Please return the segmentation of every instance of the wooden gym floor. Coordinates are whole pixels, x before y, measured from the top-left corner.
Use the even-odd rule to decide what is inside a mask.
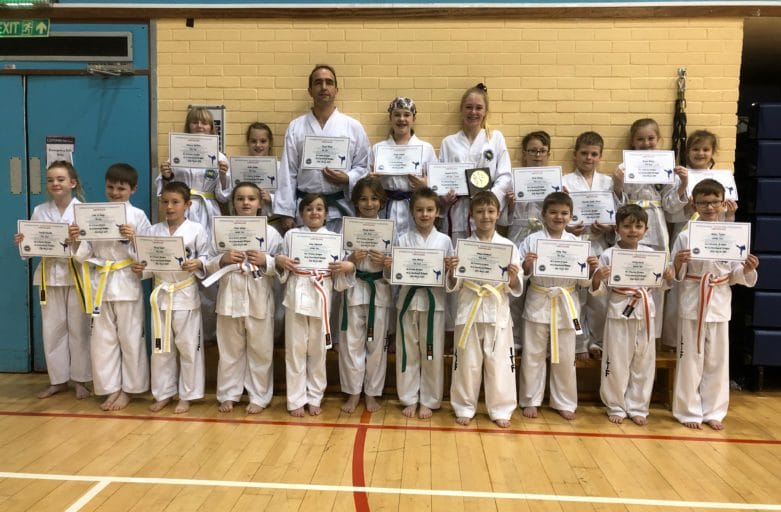
[[[725,431],[691,431],[676,423],[666,409],[655,405],[647,427],[610,424],[598,403],[582,404],[573,423],[544,408],[539,419],[529,420],[516,413],[510,430],[497,429],[482,412],[469,427],[458,427],[447,403],[428,421],[404,419],[397,402],[388,399],[378,413],[340,413],[341,395],[328,394],[321,416],[295,420],[286,413],[283,396],[276,396],[271,407],[259,415],[247,416],[241,407],[228,414],[219,414],[212,394],[186,414],[175,416],[171,406],[156,416],[147,412],[150,397],[136,398],[124,412],[102,413],[95,397],[79,402],[69,393],[38,401],[34,395],[48,383],[46,375],[34,374],[0,375],[0,511],[163,511],[186,510],[225,511],[255,510],[314,511],[510,511],[781,510],[781,393],[734,392]]]

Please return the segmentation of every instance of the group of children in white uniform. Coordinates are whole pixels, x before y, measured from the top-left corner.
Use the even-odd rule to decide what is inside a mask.
[[[437,248],[444,252],[445,287],[401,287],[396,296],[388,283],[392,257],[379,251],[352,251],[322,271],[302,270],[290,255],[292,232],[327,232],[331,201],[321,193],[302,193],[297,209],[302,224],[281,236],[270,226],[265,244],[257,251],[215,253],[209,231],[217,200],[229,200],[235,214],[252,216],[270,211],[271,196],[251,183],[232,184],[224,155],[217,170],[194,172],[163,164],[158,183],[164,221],[151,227],[144,213],[128,204],[128,224],[118,227],[125,241],[81,242],[72,209],[81,186],[72,165],[59,160],[47,169],[48,203],[36,207],[32,219],[69,222],[72,259],[43,259],[37,273],[43,307],[44,341],[51,384],[39,397],[61,392],[73,380],[78,398],[90,396],[84,384],[93,379],[95,394],[108,395],[101,408],[115,411],[127,407],[131,395],[149,390],[149,370],[143,331],[143,302],[139,277],[152,277],[153,352],[151,362],[152,411],[160,411],[178,394],[177,414],[205,395],[199,280],[217,273],[216,332],[220,356],[217,389],[220,412],[230,412],[246,390],[249,396],[248,413],[258,413],[270,404],[273,388],[274,281],[284,283],[287,408],[293,416],[319,415],[326,384],[325,355],[335,331],[342,330],[339,354],[341,386],[348,397],[341,410],[354,412],[363,392],[369,412],[379,409],[387,363],[386,336],[396,330],[396,385],[404,416],[427,418],[442,404],[445,330],[454,329],[453,370],[450,398],[458,423],[466,425],[476,413],[482,380],[488,416],[504,428],[519,403],[525,417],[536,417],[544,395],[548,356],[551,360],[549,402],[563,417],[574,420],[577,403],[575,357],[602,357],[602,394],[611,422],[620,423],[625,416],[642,425],[648,413],[662,306],[658,294],[645,289],[606,288],[613,245],[630,250],[668,249],[670,243],[663,218],[687,218],[680,211],[690,207],[705,222],[732,216],[737,205],[724,201],[724,187],[710,179],[697,185],[690,201],[686,194],[686,167],[677,167],[675,185],[661,187],[624,184],[622,166],[611,177],[597,172],[604,142],[594,131],[581,134],[574,147],[575,171],[563,177],[564,191],[551,193],[542,204],[512,202],[509,154],[500,132],[487,128],[488,90],[480,84],[465,91],[461,102],[462,130],[442,141],[441,162],[473,162],[490,170],[491,187],[467,199],[450,192],[442,198],[426,186],[425,176],[387,177],[370,172],[364,178],[349,180],[352,204],[359,217],[395,219],[398,247]],[[664,278],[680,287],[680,335],[672,342],[680,352],[672,414],[687,426],[721,428],[728,401],[727,355],[731,284],[754,285],[758,260],[750,254],[742,265],[691,260],[683,224],[672,246],[672,266]],[[454,278],[452,271],[459,263],[453,247],[458,238],[513,245],[508,283],[498,285]],[[537,239],[590,240],[589,279],[573,280],[538,277],[533,272]],[[180,272],[145,272],[143,262],[135,261],[134,235],[183,236],[187,255]],[[571,224],[572,204],[568,191],[607,190],[616,194],[616,226]],[[415,104],[408,98],[394,98],[389,107],[391,136],[377,145],[423,144],[423,166],[435,161],[433,147],[414,136]],[[106,198],[127,203],[136,188],[137,172],[126,164],[115,164],[106,173]],[[547,165],[551,138],[543,131],[525,136],[522,149],[525,166]],[[693,134],[688,144],[689,168],[709,167],[716,138],[704,131]],[[632,149],[654,149],[659,140],[659,125],[646,118],[631,127]],[[246,134],[252,154],[270,151],[271,130],[254,124]],[[196,109],[187,114],[186,131],[210,133],[213,127],[208,111]],[[331,325],[333,291],[345,291],[338,326]],[[515,387],[516,355],[521,340],[520,388]],[[435,229],[438,217],[449,236]],[[707,302],[696,293],[707,287]],[[628,303],[639,304],[626,314]]]

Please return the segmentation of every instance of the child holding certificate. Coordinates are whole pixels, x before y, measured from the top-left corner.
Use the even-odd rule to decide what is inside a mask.
[[[341,408],[345,413],[355,412],[362,390],[365,396],[366,410],[373,413],[381,407],[376,398],[381,396],[383,391],[387,365],[386,336],[391,319],[392,297],[390,285],[383,277],[383,270],[390,267],[391,259],[386,252],[375,250],[356,250],[351,252],[348,259],[356,266],[356,284],[344,292],[341,325],[344,332],[339,351],[339,366],[341,389],[350,396]],[[378,178],[367,176],[358,181],[352,192],[352,202],[360,218],[376,219],[386,200],[382,184]]]
[[[552,358],[549,395],[551,407],[567,420],[574,420],[577,406],[577,389],[575,365],[575,345],[576,331],[580,329],[579,315],[580,305],[576,291],[577,286],[588,286],[591,280],[587,279],[540,276],[533,275],[537,253],[537,241],[544,239],[554,239],[566,241],[578,241],[579,237],[566,231],[572,215],[572,200],[567,193],[555,192],[545,198],[542,209],[543,229],[528,236],[520,246],[520,254],[524,276],[528,281],[524,311],[524,345],[522,354],[519,402],[525,417],[536,418],[543,399],[546,377],[546,358],[550,344]],[[589,256],[586,262],[591,270],[597,266],[596,256]]]
[[[455,346],[450,398],[458,424],[468,425],[476,413],[482,376],[485,375],[484,383],[486,405],[490,419],[503,428],[510,427],[510,419],[517,403],[515,383],[515,360],[509,304],[509,294],[519,298],[523,289],[523,282],[519,279],[520,261],[518,249],[511,241],[496,233],[496,222],[500,214],[499,201],[491,191],[481,191],[471,199],[470,214],[475,224],[475,230],[469,240],[512,246],[512,256],[505,269],[510,281],[498,283],[457,278],[451,290],[458,293],[455,320]]]
[[[89,268],[84,274],[84,286],[87,308],[92,314],[92,326],[90,344],[94,390],[96,395],[109,395],[100,407],[106,411],[122,410],[129,404],[130,394],[143,393],[149,389],[149,370],[144,333],[144,307],[141,283],[130,267],[136,257],[132,242],[135,235],[144,235],[151,228],[146,213],[130,204],[129,199],[137,189],[138,173],[131,165],[117,162],[107,169],[105,177],[105,191],[107,199],[113,203],[125,203],[126,223],[118,227],[122,240],[99,240],[79,242],[80,228],[75,223],[69,228],[76,261],[88,264]]]
[[[340,261],[338,256],[328,264],[328,269],[309,269],[299,268],[299,264],[291,253],[294,234],[302,232],[307,233],[335,234],[325,227],[328,211],[325,199],[321,194],[307,194],[299,203],[298,210],[304,222],[302,227],[288,230],[284,236],[283,252],[274,259],[281,283],[287,283],[283,305],[286,309],[285,320],[285,348],[287,409],[293,417],[304,417],[306,406],[310,415],[319,415],[326,384],[326,350],[331,347],[331,337],[330,314],[332,290],[342,291],[355,284],[350,275],[355,267],[350,261]]]
[[[50,385],[36,396],[42,399],[67,390],[69,381],[73,382],[76,397],[80,400],[89,397],[91,393],[84,384],[92,380],[89,349],[90,317],[85,312],[80,271],[71,260],[71,251],[67,240],[61,240],[63,257],[42,257],[34,273],[33,284],[39,286],[39,296],[41,308],[43,345]],[[74,204],[79,204],[84,195],[76,170],[70,162],[59,160],[50,165],[46,173],[46,188],[49,201],[36,206],[31,217],[32,221],[73,224],[74,220]],[[24,235],[18,232],[14,237],[14,243],[18,246],[24,242]]]
[[[180,414],[189,411],[191,401],[203,398],[205,382],[204,357],[201,330],[201,312],[197,278],[203,278],[205,265],[210,257],[210,240],[206,231],[201,225],[186,218],[186,210],[192,205],[189,187],[184,183],[175,181],[164,184],[160,201],[165,215],[165,220],[151,227],[148,235],[158,237],[182,237],[186,258],[180,263],[181,271],[144,271],[147,262],[134,262],[133,271],[145,277],[154,277],[154,286],[150,299],[152,315],[153,349],[151,360],[152,393],[155,401],[148,409],[153,412],[158,412],[168,405],[176,394],[180,397],[173,413]]]
[[[422,420],[432,417],[432,411],[440,407],[443,395],[444,377],[443,359],[445,320],[445,287],[430,287],[405,285],[401,287],[396,305],[399,313],[396,335],[396,383],[399,399],[404,407],[403,415],[410,418],[417,416]],[[444,251],[443,276],[455,267],[454,251],[449,237],[435,229],[434,223],[440,212],[439,196],[427,186],[414,191],[410,204],[414,227],[399,237],[399,247],[434,249]]]
[[[282,249],[282,238],[273,227],[267,226],[265,236],[260,239],[258,249],[244,251],[230,250],[216,256],[207,263],[206,270],[211,276],[221,275],[217,301],[217,340],[219,355],[216,395],[220,412],[230,412],[240,399],[245,388],[250,399],[245,411],[249,414],[259,413],[270,404],[273,393],[273,359],[274,317],[277,303],[274,299],[273,290],[276,275],[274,258]],[[254,183],[242,182],[235,186],[231,201],[235,214],[242,217],[257,216],[262,204],[261,191]]]
[[[672,256],[675,268],[675,279],[680,282],[679,293],[680,342],[672,408],[674,417],[688,428],[700,429],[703,422],[715,430],[723,430],[722,421],[727,413],[729,398],[729,323],[731,315],[731,285],[739,284],[750,287],[756,285],[758,261],[756,256],[749,253],[744,261],[693,260],[690,245],[699,243],[691,240],[686,229],[678,237],[673,245]],[[695,185],[692,194],[692,203],[700,222],[718,222],[726,207],[724,186],[715,180],[705,179]]]
[[[391,127],[389,138],[374,145],[369,156],[372,173],[379,177],[388,199],[381,211],[381,217],[394,220],[396,224],[396,231],[399,235],[405,233],[411,225],[409,202],[412,192],[419,187],[426,185],[426,169],[428,164],[437,161],[432,145],[420,139],[415,135],[414,124],[416,119],[417,109],[415,103],[411,98],[403,97],[397,97],[389,103],[388,110]],[[381,174],[374,169],[376,157],[381,148],[389,146],[422,146],[421,157],[417,163],[420,174],[393,175]]]
[[[249,156],[272,156],[273,144],[273,134],[270,128],[266,123],[260,122],[255,122],[249,125],[246,134],[246,142]],[[260,215],[268,216],[272,216],[273,194],[266,190],[258,189],[260,193],[261,203]]]
[[[645,425],[650,403],[655,371],[655,337],[653,329],[653,320],[656,313],[654,296],[647,287],[612,287],[608,290],[606,281],[610,275],[614,249],[637,251],[653,251],[641,243],[648,231],[648,214],[640,205],[630,204],[620,207],[616,213],[616,227],[619,238],[616,246],[606,249],[599,258],[600,267],[593,274],[591,291],[593,295],[610,295],[604,334],[604,354],[601,365],[601,381],[600,394],[611,422],[619,424],[628,416],[636,425]],[[668,265],[662,277],[665,281],[672,279],[672,271]]]

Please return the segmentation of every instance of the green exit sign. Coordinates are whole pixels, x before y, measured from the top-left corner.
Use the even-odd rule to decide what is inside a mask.
[[[23,37],[48,37],[50,25],[49,19],[0,19],[0,38]]]

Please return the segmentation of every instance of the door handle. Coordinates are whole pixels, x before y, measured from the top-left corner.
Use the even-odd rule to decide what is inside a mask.
[[[12,194],[18,195],[22,193],[22,168],[21,159],[17,156],[9,158],[9,176],[10,182],[9,187]]]
[[[42,193],[41,170],[41,161],[39,157],[31,157],[28,162],[29,178],[29,185],[30,193],[38,195]]]

